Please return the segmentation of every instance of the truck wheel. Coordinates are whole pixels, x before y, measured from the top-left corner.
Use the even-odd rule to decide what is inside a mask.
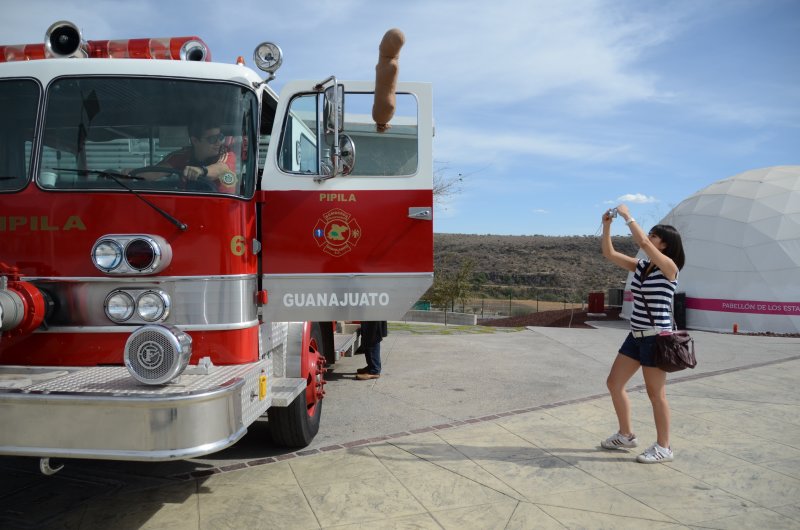
[[[325,358],[319,353],[322,346],[322,332],[318,323],[306,323],[304,328],[301,357],[301,377],[306,378],[307,386],[305,392],[298,395],[288,407],[272,407],[268,409],[268,423],[271,437],[276,444],[287,447],[298,448],[308,446],[318,432],[321,416],[322,400],[324,396],[324,386]]]

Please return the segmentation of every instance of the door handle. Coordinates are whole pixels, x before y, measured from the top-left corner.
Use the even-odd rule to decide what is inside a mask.
[[[432,220],[432,207],[409,207],[408,212],[408,217],[412,219],[425,220]]]

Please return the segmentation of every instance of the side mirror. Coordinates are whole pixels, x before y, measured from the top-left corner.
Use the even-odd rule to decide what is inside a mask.
[[[327,88],[324,93],[324,125],[325,133],[341,133],[344,129],[344,89],[343,85],[336,84]]]
[[[340,146],[340,156],[337,162],[337,173],[346,176],[352,172],[355,164],[355,145],[351,137],[343,134],[339,136]]]
[[[356,154],[354,140],[348,135],[337,135],[338,145],[326,151],[320,167],[320,175],[314,178],[315,182],[321,182],[339,176],[346,176],[352,173],[355,165],[355,158]]]

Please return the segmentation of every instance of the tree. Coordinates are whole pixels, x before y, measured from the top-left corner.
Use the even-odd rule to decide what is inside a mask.
[[[461,173],[455,175],[446,175],[447,166],[443,166],[434,171],[433,180],[433,192],[434,202],[441,205],[449,198],[456,194],[461,192],[461,186],[464,178]]]
[[[434,304],[440,307],[449,308],[454,312],[454,306],[456,302],[466,303],[471,294],[472,278],[472,272],[474,268],[474,261],[471,259],[467,259],[462,262],[458,268],[450,268],[445,261],[434,273],[434,283],[431,290],[431,299]]]

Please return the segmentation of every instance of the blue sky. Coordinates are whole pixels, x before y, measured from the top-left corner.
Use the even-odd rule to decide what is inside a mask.
[[[800,163],[800,0],[492,0],[426,0],[214,1],[30,1],[5,10],[0,25],[3,44],[39,42],[49,24],[60,18],[76,22],[87,39],[198,35],[209,44],[214,60],[228,62],[241,55],[251,64],[253,48],[264,39],[278,43],[284,51],[284,63],[273,86],[278,89],[290,79],[320,79],[335,73],[341,79],[373,79],[379,40],[388,28],[399,27],[407,37],[400,58],[400,80],[433,82],[436,135],[434,142],[435,172],[447,179],[463,175],[460,192],[437,204],[434,227],[437,233],[587,235],[596,233],[603,210],[625,200],[643,225],[653,225],[686,197],[718,180],[753,168]],[[622,223],[615,224],[615,233],[626,234]]]

